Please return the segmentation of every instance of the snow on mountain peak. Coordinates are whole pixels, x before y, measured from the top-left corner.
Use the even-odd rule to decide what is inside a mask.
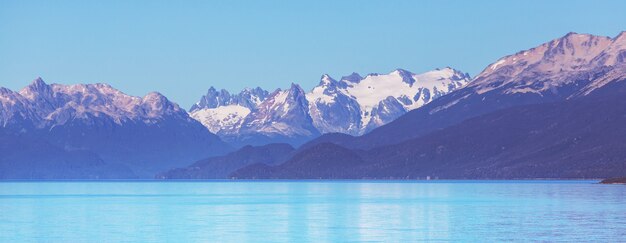
[[[342,77],[341,80],[341,81],[345,81],[353,83],[356,83],[363,79],[358,73],[354,72],[353,73],[347,76]]]
[[[164,119],[168,116],[172,115],[186,119],[186,113],[164,96],[156,92],[150,93],[142,98],[127,95],[107,84],[78,84],[70,85],[52,84],[48,85],[40,77],[18,92],[13,94],[13,98],[19,101],[21,105],[18,112],[34,123],[36,127],[58,126],[72,121],[92,123],[94,119],[109,119],[114,122],[120,124],[126,121],[147,122],[153,123],[155,119]],[[4,106],[5,101],[0,99]]]
[[[290,92],[301,93],[302,93],[303,95],[304,91],[299,84],[293,83],[292,81],[290,88]]]
[[[199,121],[212,132],[219,135],[235,132],[237,132],[240,127],[243,120],[251,111],[246,107],[238,105],[228,105],[210,109],[203,109],[196,112],[191,113],[191,117]]]
[[[401,76],[403,81],[404,82],[412,86],[415,81],[415,79],[413,77],[414,74],[408,71],[401,69],[397,69],[392,73],[397,73],[397,75]]]
[[[41,77],[39,77],[35,79],[30,84],[19,91],[20,95],[21,95],[31,100],[35,98],[35,96],[50,92],[50,86],[45,83]]]
[[[321,77],[321,80],[318,86],[314,87],[310,92],[305,95],[310,104],[313,104],[319,102],[327,104],[333,103],[335,98],[334,91],[337,82],[328,75],[326,74]]]
[[[308,110],[308,102],[302,89],[299,85],[292,83],[288,90],[282,90],[278,89],[274,92],[254,110],[246,117],[239,132],[239,135],[261,134],[268,137],[281,136],[293,137],[304,136],[311,136],[319,133],[313,126]]]
[[[239,105],[252,109],[260,103],[267,97],[269,93],[259,87],[253,89],[249,88],[245,88],[238,94],[232,94],[227,91],[228,90],[222,89],[219,91],[211,85],[206,94],[196,103],[190,108],[189,112],[192,113],[199,110],[206,109],[211,109],[216,108],[221,106],[234,105]]]
[[[286,136],[291,136],[295,134],[315,134],[311,129],[315,129],[321,133],[334,132],[340,132],[355,135],[360,135],[376,127],[387,123],[408,111],[421,106],[444,94],[459,88],[469,81],[469,75],[462,73],[451,68],[447,67],[420,74],[415,74],[403,69],[397,69],[387,74],[371,74],[363,78],[357,73],[342,77],[339,81],[335,80],[327,74],[321,76],[319,84],[309,92],[305,92],[299,85],[292,83],[289,89],[285,90],[278,89],[270,94],[261,102],[249,108],[250,112],[234,112],[235,107],[218,110],[216,108],[191,110],[192,117],[200,121],[212,131],[224,135],[229,133],[233,136],[257,131],[263,134],[270,134],[281,133]],[[292,120],[282,118],[288,115]]]
[[[330,75],[326,74],[324,74],[321,78],[319,85],[322,86],[326,86],[331,85],[331,84],[336,82]]]
[[[213,133],[222,134],[235,133],[241,126],[242,121],[251,111],[255,109],[270,96],[269,92],[259,87],[253,88],[246,87],[238,94],[231,94],[227,91],[223,89],[219,92],[212,85],[205,95],[195,104],[191,108],[189,112],[191,117],[199,121]]]
[[[147,117],[152,118],[157,118],[162,116],[167,113],[174,112],[180,112],[180,108],[175,104],[169,101],[165,96],[160,93],[156,92],[151,92],[142,98],[142,107],[143,107]]]
[[[346,91],[358,101],[362,115],[362,124],[365,128],[375,114],[371,114],[373,110],[389,97],[393,97],[399,100],[407,111],[417,108],[444,94],[452,91],[463,86],[469,81],[469,77],[464,75],[460,76],[453,69],[447,68],[445,69],[435,70],[420,74],[414,74],[402,69],[398,69],[386,75],[369,75],[356,84],[349,84]],[[385,123],[389,120],[377,123]]]
[[[550,41],[539,46],[504,57],[489,66],[475,78],[470,85],[480,93],[486,92],[503,87],[508,87],[504,92],[510,93],[525,92],[540,93],[578,81],[584,76],[588,76],[604,67],[613,67],[623,62],[626,57],[625,46],[626,39],[622,33],[614,38],[570,32],[564,36]]]
[[[626,45],[626,31],[621,31],[620,34],[613,38],[613,44],[616,45],[622,46]]]
[[[37,77],[37,78],[33,80],[30,86],[40,87],[44,86],[48,86],[47,85],[43,80],[41,77]]]

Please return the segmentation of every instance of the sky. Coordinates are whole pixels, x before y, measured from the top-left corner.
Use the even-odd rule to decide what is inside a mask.
[[[291,82],[300,84],[307,91],[316,86],[324,73],[338,79],[355,71],[363,75],[371,73],[387,73],[399,67],[417,73],[448,66],[475,75],[502,56],[533,47],[571,32],[586,33],[613,37],[626,29],[626,1],[378,1],[370,0],[348,1],[175,1],[146,0],[120,1],[60,0],[50,1],[0,0],[0,85],[17,91],[39,76],[49,83],[108,83],[129,95],[142,96],[152,91],[160,92],[187,109],[200,98],[210,86],[236,92],[246,87],[260,86],[265,89],[288,88]]]

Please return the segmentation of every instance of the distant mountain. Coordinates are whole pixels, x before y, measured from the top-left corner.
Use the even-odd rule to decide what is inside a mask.
[[[244,178],[335,178],[337,174],[359,178],[367,177],[388,178],[439,176],[447,178],[477,178],[604,177],[617,176],[624,172],[625,148],[622,142],[624,112],[622,101],[625,94],[626,68],[626,31],[614,38],[572,33],[534,48],[502,58],[489,66],[466,86],[410,112],[362,136],[353,137],[335,133],[324,135],[303,145],[292,159],[279,166],[250,166],[237,171],[233,175]],[[327,173],[326,169],[312,166],[321,163],[314,158],[341,163],[335,166],[351,171]],[[359,166],[341,165],[342,160],[359,162]]]
[[[245,89],[238,94],[231,94],[224,89],[217,91],[214,87],[210,87],[206,94],[195,104],[191,108],[189,112],[193,118],[199,121],[212,132],[221,136],[226,136],[238,133],[243,121],[250,112],[255,109],[269,96],[269,92],[258,87],[254,89]]]
[[[191,116],[200,121],[211,130],[227,141],[238,146],[249,144],[259,145],[274,142],[284,142],[298,145],[321,134],[328,133],[344,133],[354,135],[360,135],[389,122],[411,110],[419,107],[465,85],[469,80],[469,75],[450,68],[444,68],[416,75],[400,68],[388,74],[371,74],[364,77],[354,73],[337,81],[328,75],[323,75],[319,84],[311,92],[305,93],[297,84],[286,90],[278,90],[268,95],[259,88],[250,91],[253,102],[248,102],[248,99],[236,99],[225,90],[217,91],[213,88],[196,104],[190,110]],[[244,104],[238,100],[245,100]]]
[[[414,74],[402,69],[398,69],[386,75],[372,74],[362,78],[356,73],[336,81],[327,75],[323,75],[321,83],[307,95],[311,108],[311,113],[317,128],[323,133],[344,133],[352,135],[360,135],[389,122],[409,111],[422,106],[440,97],[465,85],[470,79],[469,75],[450,68],[433,70],[422,74]]]
[[[418,109],[413,110],[391,122],[355,139],[342,139],[338,144],[344,147],[366,149],[397,143],[433,132],[458,123],[469,118],[514,106],[560,101],[583,96],[615,80],[622,80],[626,75],[624,65],[626,53],[626,32],[622,32],[615,38],[603,37],[585,34],[570,33],[561,38],[550,41],[537,47],[504,57],[489,66],[464,87],[431,102]],[[333,141],[336,135],[328,134],[308,143],[315,144],[321,141]]]
[[[39,78],[19,92],[0,87],[0,179],[109,178],[152,178],[159,172],[158,178],[415,178],[433,177],[446,178],[576,178],[624,176],[626,163],[625,125],[626,65],[626,31],[613,38],[572,33],[533,48],[504,57],[491,64],[470,82],[468,75],[449,68],[418,74],[399,69],[387,74],[371,74],[363,77],[355,73],[337,80],[325,74],[314,89],[307,93],[298,85],[292,84],[289,89],[270,92],[257,88],[234,94],[213,88],[187,113],[159,93],[151,93],[143,97],[129,96],[105,84],[49,85]],[[235,152],[220,137],[232,145],[243,148]],[[295,150],[287,144],[302,146]],[[183,167],[192,161],[197,161],[194,165]],[[243,146],[247,144],[267,146]]]
[[[278,90],[274,92],[244,119],[241,129],[235,136],[243,144],[261,145],[275,142],[284,143],[300,144],[314,137],[319,136],[319,132],[313,125],[312,120],[308,112],[308,102],[302,89],[299,85],[292,84],[290,89],[286,90]]]
[[[221,156],[212,157],[198,161],[187,167],[174,169],[161,173],[156,176],[157,179],[224,179],[229,178],[229,175],[236,170],[252,164],[274,165],[284,161],[289,157],[294,150],[294,148],[287,144],[270,144],[262,146],[254,147],[249,145],[242,148],[237,151]]]
[[[230,177],[241,179],[323,179],[358,179],[362,178],[362,170],[354,170],[367,162],[362,157],[358,152],[330,143],[323,143],[296,154],[286,162],[278,165],[273,165],[265,163],[260,163],[252,164],[237,170],[231,173]]]
[[[226,152],[231,148],[176,105],[160,94],[155,92],[142,97],[129,96],[105,84],[83,84],[73,85],[47,84],[39,77],[32,84],[17,92],[0,87],[0,139],[7,141],[22,141],[21,145],[17,143],[5,143],[1,148],[0,154],[12,154],[0,157],[3,169],[2,178],[151,178],[157,172],[202,158]]]
[[[252,89],[246,89],[242,90],[239,94],[231,94],[227,91],[223,89],[218,92],[214,87],[210,87],[206,95],[203,96],[200,101],[193,105],[189,112],[192,112],[203,109],[220,107],[232,105],[236,105],[245,107],[249,109],[253,109],[259,105],[262,101],[266,99],[269,93],[259,87]]]

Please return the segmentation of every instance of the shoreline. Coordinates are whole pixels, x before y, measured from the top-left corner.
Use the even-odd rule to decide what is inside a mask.
[[[597,181],[598,184],[624,184],[622,183],[601,183],[608,179],[596,178],[517,178],[515,179],[432,179],[428,180],[424,179],[6,179],[8,180],[0,179],[0,183],[23,182],[134,182],[138,183],[145,182],[162,182],[166,183],[187,182],[262,182],[429,182],[433,183],[458,182],[498,182],[519,181],[530,182],[534,181],[538,182],[543,181]]]
[[[626,177],[618,177],[614,178],[608,178],[603,180],[598,183],[600,184],[617,185],[626,185]]]

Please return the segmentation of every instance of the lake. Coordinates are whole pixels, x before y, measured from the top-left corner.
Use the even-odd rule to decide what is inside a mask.
[[[244,242],[375,241],[398,242],[433,241],[476,241],[485,242],[518,241],[570,241],[626,242],[626,185],[600,185],[593,181],[200,181],[196,182],[182,181],[114,181],[106,182],[84,181],[32,182],[0,182],[0,242],[44,241],[49,242]]]

